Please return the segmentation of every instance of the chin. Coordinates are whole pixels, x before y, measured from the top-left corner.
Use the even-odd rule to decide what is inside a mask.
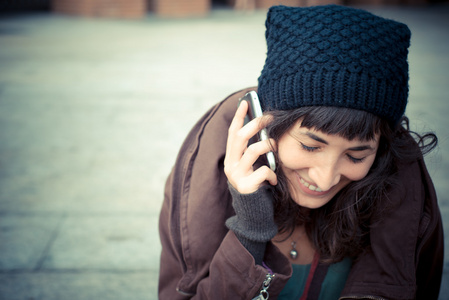
[[[294,192],[290,192],[292,199],[299,205],[306,208],[313,209],[317,209],[325,205],[331,201],[339,191],[341,191],[351,181],[345,182],[347,181],[342,181],[336,186],[335,186],[325,194],[317,194],[309,193],[311,194],[305,192],[299,188],[290,186],[290,190]]]
[[[310,209],[317,209],[325,205],[331,201],[331,199],[321,200],[321,201],[314,199],[297,199],[293,198],[293,199],[299,206]]]

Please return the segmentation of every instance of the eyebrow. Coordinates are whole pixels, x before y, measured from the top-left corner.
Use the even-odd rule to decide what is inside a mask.
[[[323,139],[310,132],[305,133],[307,136],[321,143],[328,145],[329,143]]]
[[[348,148],[348,150],[353,151],[361,151],[370,150],[374,150],[374,148],[369,145],[363,145],[359,146]],[[329,143],[325,140],[310,132],[308,132],[304,134],[317,141],[326,145],[329,145]]]
[[[362,145],[364,146],[353,147],[348,149],[348,150],[353,151],[361,151],[370,150],[374,150],[371,146],[367,145]]]

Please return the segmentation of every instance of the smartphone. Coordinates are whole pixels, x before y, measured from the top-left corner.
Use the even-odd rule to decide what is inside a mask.
[[[249,105],[248,111],[245,120],[245,124],[246,124],[255,118],[259,117],[263,115],[259,99],[257,93],[254,91],[250,91],[243,97],[239,100],[239,105],[241,101],[247,101]],[[271,170],[275,171],[276,167],[274,154],[271,151],[266,153],[266,158],[269,166]],[[258,140],[261,141],[267,140],[268,138],[267,130],[264,127],[258,134]]]

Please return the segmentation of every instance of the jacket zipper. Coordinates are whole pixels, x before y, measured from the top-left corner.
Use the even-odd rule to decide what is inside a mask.
[[[265,300],[269,299],[269,295],[268,291],[267,291],[270,286],[272,281],[275,276],[275,274],[268,273],[265,278],[258,296],[255,297],[251,300]]]

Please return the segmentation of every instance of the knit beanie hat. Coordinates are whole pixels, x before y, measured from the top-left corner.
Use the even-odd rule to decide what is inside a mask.
[[[411,33],[406,25],[395,21],[376,16],[364,10],[336,5],[312,7],[297,7],[275,6],[269,9],[266,22],[267,58],[259,80],[258,92],[263,110],[287,110],[305,106],[331,106],[351,108],[367,111],[388,120],[394,126],[404,114],[408,95],[408,66],[407,57]]]

